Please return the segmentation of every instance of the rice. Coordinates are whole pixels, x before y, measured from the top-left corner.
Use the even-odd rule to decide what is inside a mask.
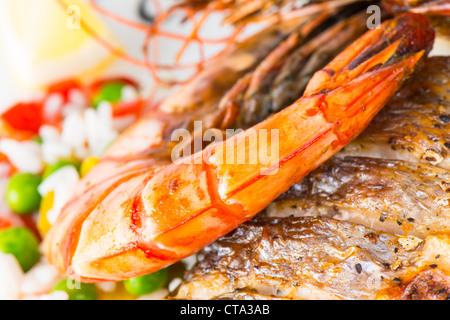
[[[195,263],[196,263],[197,259],[197,254],[194,254],[190,256],[183,259],[182,258],[182,262],[185,266],[187,270],[188,269],[192,268]]]
[[[73,157],[77,159],[82,160],[90,155],[100,156],[108,145],[119,135],[119,130],[114,127],[111,106],[108,102],[101,102],[96,109],[90,108],[81,111],[72,107],[63,120],[61,133],[54,127],[47,125],[42,126],[40,130],[40,135],[42,138],[42,148],[43,158],[46,163],[54,163],[63,158],[69,158]],[[66,106],[64,110],[70,108]],[[127,122],[128,126],[132,122]]]
[[[168,288],[169,292],[171,292],[175,290],[182,282],[182,279],[180,278],[175,278],[169,283]]]
[[[54,192],[53,205],[51,209],[47,213],[47,219],[51,225],[55,222],[64,206],[73,194],[76,185],[80,179],[77,170],[72,166],[65,166],[52,174],[48,177],[39,185],[38,190],[42,197],[44,197],[50,192]]]
[[[102,282],[97,284],[97,287],[104,292],[113,292],[116,288],[118,283],[110,281],[105,281],[107,282]]]
[[[87,109],[84,113],[85,118],[86,138],[89,145],[91,155],[100,156],[108,145],[118,136],[118,132],[113,126],[111,106],[108,102],[102,102],[98,105],[97,110],[91,109]]]
[[[137,98],[138,100],[138,93],[136,89],[133,86],[129,85],[125,85],[122,89],[121,94],[121,98],[123,102],[128,102],[135,101]]]
[[[68,101],[73,104],[81,106],[85,106],[89,103],[86,98],[82,91],[78,89],[71,89],[68,93]]]
[[[0,300],[16,300],[20,298],[21,294],[20,290],[21,286],[24,276],[24,274],[18,262],[14,256],[10,254],[0,253]]]
[[[61,142],[66,145],[70,147],[71,151],[76,158],[83,159],[89,155],[89,149],[85,146],[86,138],[86,134],[84,129],[84,121],[83,116],[81,112],[73,112],[68,116],[66,117],[62,125]]]
[[[72,149],[70,145],[64,143],[61,138],[60,134],[56,128],[48,125],[43,125],[40,129],[39,133],[42,139],[42,146],[41,144],[43,159],[46,163],[56,163],[59,159],[64,158],[69,158],[72,153]]]
[[[43,114],[45,118],[50,119],[55,117],[59,113],[64,102],[64,97],[60,94],[54,93],[56,94],[53,94],[49,95],[44,104],[43,109]]]
[[[40,146],[37,142],[33,141],[17,141],[12,139],[4,138],[0,140],[0,152],[6,155],[12,164],[20,171],[24,172],[37,173],[41,172],[43,168],[42,153]]]
[[[164,289],[160,289],[150,294],[144,295],[139,297],[137,300],[161,300],[167,297],[168,293],[169,293],[167,289],[163,288]]]
[[[56,269],[50,265],[43,259],[43,260],[36,265],[29,271],[25,274],[21,283],[20,290],[23,295],[35,295],[33,296],[41,295],[50,291],[56,283],[60,280],[60,276]]]

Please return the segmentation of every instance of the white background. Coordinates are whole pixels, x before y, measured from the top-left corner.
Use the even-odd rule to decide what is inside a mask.
[[[121,45],[131,56],[141,59],[143,58],[142,51],[142,45],[144,42],[145,33],[141,31],[125,26],[109,18],[99,15],[109,27],[113,34],[118,38]],[[5,65],[5,60],[0,54],[0,111],[12,105],[15,101],[31,99],[35,94],[29,91],[25,91],[15,86]],[[138,12],[139,0],[97,0],[97,3],[106,9],[127,19],[143,23],[148,23],[140,19]],[[138,67],[123,60],[119,59],[114,65],[107,70],[105,75],[125,75],[130,76],[138,80],[143,85],[148,87],[153,83],[149,71],[142,67]],[[160,57],[164,58],[163,62],[170,63],[171,59],[180,43],[172,41],[161,41]],[[204,28],[209,37],[213,37],[227,34],[231,30],[218,25],[217,20],[210,22],[208,28]],[[181,24],[178,18],[174,17],[168,21],[167,30],[174,31],[180,33],[189,30],[189,26],[185,24]],[[189,47],[184,61],[197,58],[198,48]],[[173,0],[161,0],[160,2],[165,6],[170,6]],[[209,49],[209,54],[220,49],[219,47]]]

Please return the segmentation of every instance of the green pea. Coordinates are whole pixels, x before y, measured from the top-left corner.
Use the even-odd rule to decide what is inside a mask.
[[[14,227],[0,231],[0,250],[1,252],[14,255],[19,263],[24,272],[26,272],[30,269],[39,261],[40,257],[39,246],[39,242],[37,238],[28,228],[22,227]]]
[[[145,275],[129,279],[124,281],[124,287],[129,293],[137,296],[151,293],[159,289],[164,286],[167,281],[168,277],[168,270],[169,269],[165,268],[150,274]]]
[[[52,292],[57,291],[63,291],[67,293],[69,297],[69,300],[98,300],[98,295],[97,290],[95,284],[91,283],[85,283],[69,279],[64,279],[60,281],[53,287]]]
[[[121,101],[122,95],[122,90],[125,85],[125,83],[118,81],[116,82],[112,82],[103,84],[99,89],[99,92],[95,95],[93,99],[93,104],[96,108],[101,101],[106,101],[112,103],[116,103],[120,101]]]
[[[42,137],[41,137],[38,135],[34,137],[33,140],[34,141],[41,145],[42,145],[43,141]]]
[[[23,215],[29,214],[35,211],[39,208],[41,197],[38,191],[38,187],[41,182],[41,179],[38,175],[30,173],[18,173],[11,177],[6,189],[6,201],[9,206],[11,210],[18,214]]]
[[[43,179],[45,179],[53,173],[62,168],[69,165],[74,166],[77,170],[78,172],[80,169],[80,163],[74,162],[76,161],[65,160],[61,160],[53,164],[48,166],[45,170],[43,174]]]

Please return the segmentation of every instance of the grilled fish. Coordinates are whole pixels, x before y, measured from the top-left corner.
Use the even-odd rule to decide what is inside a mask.
[[[206,248],[199,254],[197,263],[187,276],[185,281],[171,297],[179,299],[362,299],[448,299],[450,292],[450,236],[431,236],[425,241],[414,237],[396,236],[359,225],[324,217],[284,218],[260,218],[244,224],[231,233]]]
[[[178,299],[449,299],[450,289],[450,57],[429,57],[424,66],[380,113],[363,133],[343,150],[300,182],[294,185],[255,218],[201,251],[196,264],[186,275],[185,281],[169,298]]]
[[[396,234],[411,235],[423,238],[432,233],[450,231],[450,61],[450,57],[430,57],[422,69],[391,101],[380,113],[363,133],[334,158],[297,184],[293,185],[289,190],[267,208],[265,214],[272,216],[295,216],[322,215],[362,224],[379,230]]]

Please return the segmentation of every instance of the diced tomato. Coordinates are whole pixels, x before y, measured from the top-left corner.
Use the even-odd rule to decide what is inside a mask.
[[[13,223],[8,219],[2,216],[0,216],[0,231],[4,229],[5,229],[9,228],[13,226]]]
[[[12,212],[11,210],[7,208],[5,204],[2,204],[1,208],[0,217],[0,230],[12,227],[23,226],[28,227],[40,240],[40,236],[35,222],[33,216],[21,216]],[[2,175],[2,176],[0,178],[2,183],[8,183],[4,180],[8,178]]]
[[[115,105],[112,106],[112,109],[113,117],[119,117],[129,115],[134,115],[139,116],[143,110],[145,104],[143,99],[139,99],[138,100],[129,102],[119,103]]]
[[[6,162],[8,161],[8,157],[4,154],[0,152],[0,163],[2,162]]]
[[[69,94],[73,89],[77,89],[83,92],[84,91],[80,83],[80,82],[75,79],[71,79],[63,81],[50,85],[47,90],[48,95],[55,94],[53,93],[58,93],[62,95],[64,99],[64,102],[68,102]]]
[[[0,137],[5,138],[10,138],[19,141],[23,141],[32,139],[37,135],[33,132],[29,131],[23,131],[15,129],[0,116]]]
[[[36,236],[40,242],[42,238],[36,226],[36,224],[31,216],[18,217],[18,216],[9,217],[9,216],[0,215],[0,231],[13,227],[21,226],[29,228]]]
[[[16,104],[1,115],[1,118],[12,128],[19,131],[25,131],[37,134],[39,129],[43,122],[42,108],[42,104],[39,102],[22,102]]]

